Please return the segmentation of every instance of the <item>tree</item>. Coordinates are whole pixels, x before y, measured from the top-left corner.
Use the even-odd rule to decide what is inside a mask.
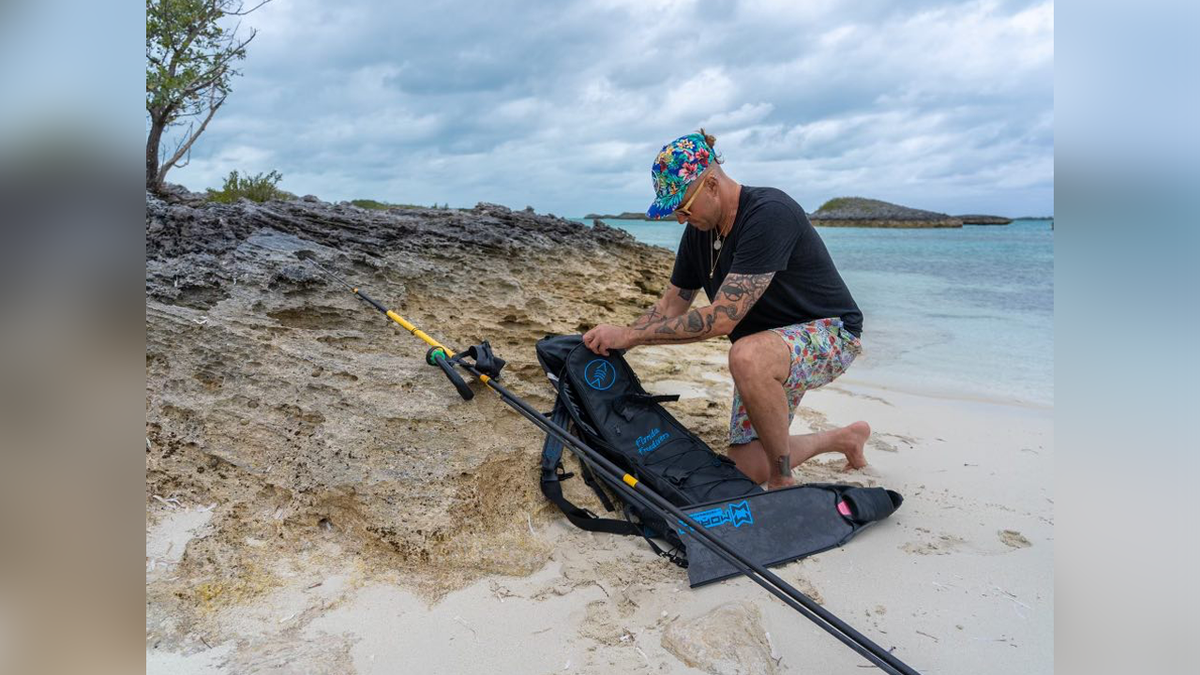
[[[232,78],[240,73],[232,66],[246,56],[246,47],[255,36],[255,30],[244,41],[237,38],[239,24],[228,30],[217,24],[224,18],[245,16],[272,0],[264,0],[246,11],[242,0],[147,0],[146,48],[147,62],[147,92],[146,101],[149,123],[146,151],[146,187],[159,192],[170,168],[187,166],[191,148],[228,96]],[[186,122],[188,128],[170,155],[161,147],[164,131],[173,126],[181,126]]]

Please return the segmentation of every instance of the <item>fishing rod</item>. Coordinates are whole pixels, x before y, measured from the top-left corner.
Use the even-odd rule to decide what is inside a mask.
[[[624,499],[644,506],[669,522],[676,522],[685,527],[691,535],[747,577],[882,670],[892,675],[920,675],[915,670],[763,566],[746,557],[663,497],[623,470],[575,436],[496,381],[504,362],[492,356],[486,342],[459,355],[444,346],[401,316],[370,297],[358,287],[316,262],[311,251],[300,251],[297,255],[430,346],[425,361],[442,369],[464,400],[470,400],[475,394],[452,367],[458,365],[494,391],[511,407],[546,433],[555,437],[571,450]],[[474,365],[461,359],[464,355],[476,358]]]

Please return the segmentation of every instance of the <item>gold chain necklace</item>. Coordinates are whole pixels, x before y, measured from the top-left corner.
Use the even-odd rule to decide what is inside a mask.
[[[715,272],[715,268],[719,262],[721,253],[723,252],[723,242],[727,235],[718,238],[715,234],[715,229],[710,231],[710,241],[712,245],[710,249],[710,272],[709,279],[713,279]],[[717,252],[716,256],[712,255],[714,250]]]
[[[715,232],[720,229],[720,225],[712,230],[710,230],[710,240],[711,244],[710,253],[710,281],[714,276],[716,267],[719,262],[721,253],[723,252],[723,245],[724,241],[732,231],[733,226],[736,222],[737,208],[741,193],[741,185],[737,186],[737,197],[734,201],[734,218],[730,228],[730,232],[718,237]],[[718,251],[714,259],[713,250]]]

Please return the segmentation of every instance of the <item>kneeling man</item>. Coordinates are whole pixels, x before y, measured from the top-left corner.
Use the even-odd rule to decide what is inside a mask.
[[[729,366],[735,385],[727,453],[744,473],[771,489],[794,484],[790,469],[818,454],[837,451],[845,455],[848,469],[866,466],[863,448],[871,430],[866,421],[815,434],[789,435],[790,424],[804,393],[838,378],[861,351],[862,315],[829,254],[800,205],[776,188],[742,186],[725,174],[714,151],[715,138],[701,130],[666,144],[651,167],[656,197],[647,214],[652,218],[673,217],[687,225],[679,246],[670,282],[663,296],[629,327],[600,324],[584,334],[584,344],[596,354],[648,344],[693,342],[719,336],[730,338]],[[696,290],[703,288],[711,305],[691,310]]]

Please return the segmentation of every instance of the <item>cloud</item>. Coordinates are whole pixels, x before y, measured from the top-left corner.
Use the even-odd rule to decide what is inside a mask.
[[[218,185],[228,170],[283,172],[283,188],[332,200],[366,197],[402,202],[471,205],[482,199],[566,215],[643,208],[650,200],[649,165],[662,144],[702,125],[716,136],[730,174],[746,184],[779,186],[810,208],[835,195],[860,194],[943,211],[994,211],[1008,215],[1053,211],[1053,6],[1050,2],[766,3],[599,1],[556,4],[553,9],[520,2],[336,3],[275,1],[242,21],[258,31],[229,100],[194,149],[192,164],[168,176],[195,189]]]

